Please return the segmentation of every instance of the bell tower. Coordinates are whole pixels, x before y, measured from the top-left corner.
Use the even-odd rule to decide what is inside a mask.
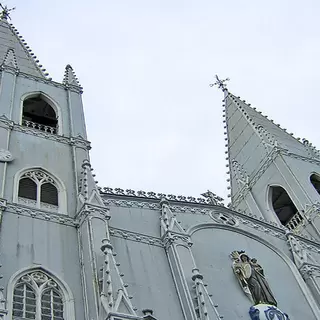
[[[223,111],[229,167],[231,196],[231,208],[238,211],[247,213],[283,226],[298,234],[303,234],[319,240],[320,234],[319,230],[320,226],[319,216],[320,202],[320,156],[318,150],[306,139],[297,139],[280,126],[239,97],[232,94],[226,87],[224,82],[218,79],[217,84],[224,92]]]
[[[88,161],[90,145],[87,139],[81,95],[82,89],[71,66],[66,65],[64,77],[61,83],[53,81],[16,28],[8,22],[9,8],[3,8],[0,24],[0,210],[1,217],[0,236],[0,319],[38,319],[48,312],[55,315],[55,319],[84,319],[83,288],[82,284],[84,271],[79,261],[78,224],[76,217],[81,205],[79,190],[83,162]],[[42,299],[47,299],[51,294],[59,303],[44,307]],[[41,291],[45,284],[49,286],[54,284],[57,289]],[[31,300],[26,305],[21,301],[29,295]]]

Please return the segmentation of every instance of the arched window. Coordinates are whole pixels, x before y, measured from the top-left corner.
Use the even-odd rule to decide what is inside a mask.
[[[282,225],[286,226],[291,230],[293,230],[303,222],[303,219],[301,215],[298,211],[285,189],[279,186],[270,186],[270,195],[272,206]]]
[[[39,169],[31,170],[26,172],[20,177],[18,191],[18,202],[24,204],[33,206],[42,209],[48,209],[52,211],[58,211],[59,207],[58,186],[56,182],[53,178],[43,171]]]
[[[316,174],[312,174],[310,177],[310,181],[318,193],[319,195],[320,193],[320,176]]]
[[[14,286],[13,294],[12,317],[15,320],[27,319],[44,320],[66,320],[64,315],[65,311],[65,302],[66,300],[60,287],[50,276],[39,270],[32,271],[20,277]]]
[[[44,99],[42,95],[38,93],[38,95],[30,97],[23,101],[22,125],[50,133],[56,134],[57,132],[58,121],[56,113],[52,106],[48,103],[48,99]]]

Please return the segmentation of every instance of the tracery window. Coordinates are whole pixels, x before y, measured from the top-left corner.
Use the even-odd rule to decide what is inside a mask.
[[[28,319],[41,320],[65,320],[64,313],[64,299],[62,291],[57,283],[46,274],[40,271],[34,271],[22,276],[15,285],[13,293],[13,299],[12,316],[14,320],[24,320]]]
[[[30,97],[23,101],[22,125],[32,128],[50,133],[56,134],[57,132],[58,121],[57,116],[55,111],[49,103],[48,99],[46,99],[40,94]]]
[[[49,210],[54,211],[58,211],[59,206],[58,191],[58,187],[54,179],[46,173],[39,169],[31,170],[26,172],[20,177],[18,191],[18,202],[24,204],[35,207]]]

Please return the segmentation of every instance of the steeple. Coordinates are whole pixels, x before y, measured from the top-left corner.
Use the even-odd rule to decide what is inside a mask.
[[[1,39],[0,44],[0,64],[3,68],[6,63],[6,58],[15,56],[15,64],[17,71],[33,76],[43,78],[47,78],[48,74],[39,62],[39,61],[26,42],[13,25],[8,22],[10,8],[9,10],[7,7],[2,7],[3,10],[1,14],[0,23],[0,35]]]
[[[224,94],[223,107],[228,163],[231,187],[231,207],[236,210],[245,212],[282,225],[296,232],[305,232],[314,237],[320,236],[320,232],[311,220],[310,216],[315,216],[315,204],[320,203],[318,180],[320,181],[320,161],[319,152],[305,139],[296,138],[262,113],[251,107],[249,103],[232,94],[226,87],[225,82],[217,78],[215,85],[222,89]]]

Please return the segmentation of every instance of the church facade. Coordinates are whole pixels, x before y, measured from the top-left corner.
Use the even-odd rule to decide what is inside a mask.
[[[4,9],[0,23],[0,261],[0,320],[126,320],[216,320],[221,319],[320,320],[320,154],[307,140],[299,141],[227,89],[224,82],[217,78],[217,83],[224,95],[223,105],[230,174],[231,206],[223,206],[222,200],[210,191],[196,198],[148,192],[98,187],[90,163],[90,143],[87,139],[85,121],[81,97],[82,89],[71,66],[67,66],[62,84],[50,79],[25,41],[14,26],[7,21],[8,12]]]

